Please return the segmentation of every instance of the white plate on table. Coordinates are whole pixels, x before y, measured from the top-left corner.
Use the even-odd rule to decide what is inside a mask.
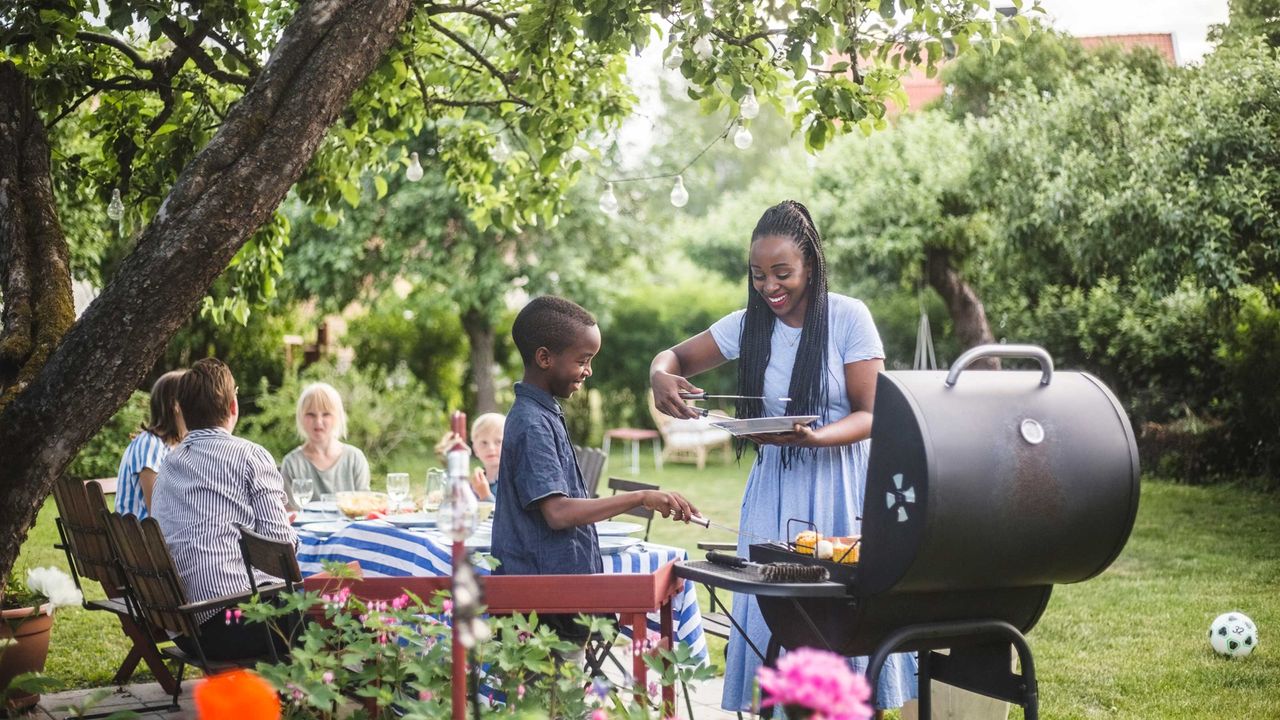
[[[388,515],[383,519],[387,522],[400,527],[432,527],[436,525],[438,516],[434,513],[416,512],[414,513]]]
[[[307,524],[301,528],[304,531],[318,536],[325,537],[340,531],[348,527],[351,523],[344,521],[332,521]]]
[[[595,524],[597,535],[602,537],[609,536],[628,536],[644,530],[644,526],[637,523],[617,521],[600,521]]]
[[[326,523],[333,522],[335,519],[333,514],[308,511],[304,511],[297,514],[291,523],[295,526],[300,526],[318,523]]]
[[[302,509],[313,512],[335,514],[339,512],[336,501],[313,501],[303,504]]]
[[[599,544],[602,555],[618,554],[623,552],[642,543],[639,539],[623,536],[604,536],[599,538]]]
[[[475,533],[466,539],[464,546],[469,550],[481,552],[489,552],[492,542],[492,535],[488,533]],[[452,541],[449,537],[437,530],[422,528],[410,528],[410,532],[427,538],[436,544],[445,547],[451,547]]]
[[[806,425],[819,419],[819,416],[784,416],[723,420],[711,423],[712,426],[725,430],[736,436],[755,434],[763,434],[791,432],[796,424]]]

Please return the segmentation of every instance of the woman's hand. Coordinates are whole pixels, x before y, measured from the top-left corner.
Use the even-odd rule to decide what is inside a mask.
[[[689,522],[691,518],[698,514],[697,510],[683,496],[676,492],[672,492],[656,490],[643,490],[641,500],[643,507],[663,515],[677,521]]]
[[[803,447],[821,447],[823,443],[818,431],[808,425],[796,423],[791,432],[752,434],[743,437],[759,445],[781,445]]]
[[[665,372],[659,371],[652,374],[651,383],[653,389],[655,405],[659,411],[672,417],[684,419],[691,419],[700,417],[700,413],[694,408],[688,405],[680,396],[680,392],[695,393],[700,393],[704,391],[690,383],[685,377]]]

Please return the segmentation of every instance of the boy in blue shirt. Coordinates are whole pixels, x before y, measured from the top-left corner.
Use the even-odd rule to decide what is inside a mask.
[[[601,347],[601,334],[592,315],[573,302],[554,296],[541,296],[531,301],[517,316],[511,334],[524,362],[523,380],[515,385],[516,399],[505,421],[491,553],[501,562],[498,572],[506,574],[585,574],[602,572],[602,561],[594,523],[641,506],[687,523],[698,511],[678,493],[653,490],[630,492],[602,498],[589,498],[557,398],[569,398],[592,375],[591,362]],[[585,639],[587,630],[567,617],[549,616],[544,619],[565,639]]]

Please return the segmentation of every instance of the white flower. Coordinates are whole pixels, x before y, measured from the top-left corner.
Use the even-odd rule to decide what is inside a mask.
[[[55,567],[43,567],[28,570],[26,580],[28,587],[33,591],[46,597],[53,608],[80,605],[83,599],[82,592],[78,589],[70,576],[65,572]]]

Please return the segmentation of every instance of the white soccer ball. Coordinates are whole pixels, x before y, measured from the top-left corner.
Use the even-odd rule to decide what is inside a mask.
[[[1209,642],[1214,651],[1221,655],[1232,658],[1249,656],[1258,646],[1258,634],[1256,626],[1249,617],[1240,612],[1229,612],[1218,616],[1212,623],[1209,630]]]

